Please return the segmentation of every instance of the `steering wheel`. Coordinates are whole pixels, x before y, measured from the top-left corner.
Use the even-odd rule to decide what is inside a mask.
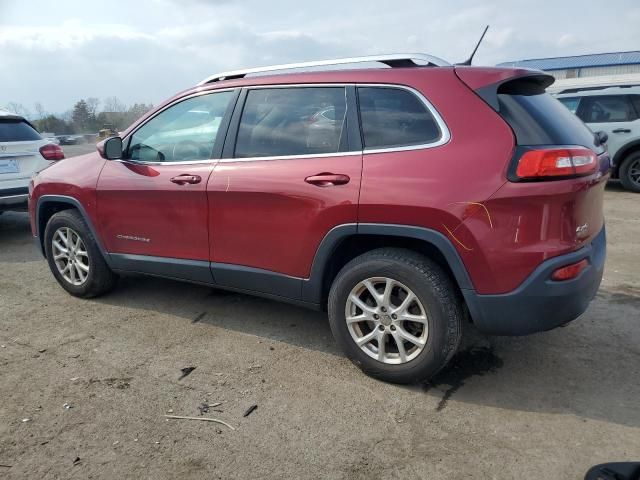
[[[175,161],[183,161],[196,160],[201,159],[200,145],[196,142],[191,140],[184,140],[174,144],[172,151],[172,159]]]

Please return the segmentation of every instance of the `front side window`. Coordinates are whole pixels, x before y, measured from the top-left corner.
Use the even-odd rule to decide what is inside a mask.
[[[248,92],[240,122],[234,156],[238,158],[307,155],[334,153],[340,152],[346,141],[345,134],[346,100],[344,87],[291,87],[287,88],[275,88],[255,89]]]
[[[217,133],[233,92],[227,91],[193,97],[171,106],[147,122],[132,135],[128,150],[128,158],[135,161],[152,162],[170,162],[204,160],[211,158]]]
[[[358,87],[358,95],[363,136],[365,149],[389,148],[422,145],[435,142],[442,137],[442,133],[435,119],[424,103],[415,95],[408,90],[390,87]]]
[[[582,120],[586,123],[596,123],[623,122],[635,120],[637,118],[632,103],[627,95],[610,95],[608,96],[592,96],[584,97],[582,101],[583,106],[580,110],[579,114]]]
[[[580,98],[578,97],[565,97],[557,99],[572,113],[576,114],[580,102]]]

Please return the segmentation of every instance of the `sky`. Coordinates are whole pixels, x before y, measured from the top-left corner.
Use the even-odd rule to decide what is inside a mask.
[[[640,49],[640,2],[636,0],[611,0],[605,4],[591,0],[483,0],[393,0],[319,0],[312,2],[297,0],[131,0],[127,1],[59,0],[0,0],[0,106],[16,101],[34,112],[34,104],[39,101],[48,113],[67,112],[80,98],[95,97],[102,99],[115,96],[127,105],[137,102],[156,104],[216,72],[270,64],[396,52],[421,52],[439,56],[451,62],[463,61],[469,55],[486,24],[491,26],[473,64],[492,65],[502,61]]]

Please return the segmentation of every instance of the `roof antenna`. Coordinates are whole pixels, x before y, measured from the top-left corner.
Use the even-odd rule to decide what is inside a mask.
[[[471,55],[466,61],[456,64],[459,65],[465,65],[470,66],[475,55],[486,33],[489,28],[489,25],[487,25],[484,30]]]

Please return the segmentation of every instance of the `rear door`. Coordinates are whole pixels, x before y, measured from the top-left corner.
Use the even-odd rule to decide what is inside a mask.
[[[49,164],[39,153],[39,148],[48,142],[44,141],[39,133],[20,117],[0,117],[0,195],[5,196],[12,194],[27,194],[26,186],[32,175]]]
[[[637,139],[640,135],[640,121],[632,103],[630,95],[596,95],[583,97],[577,112],[579,117],[587,124],[592,131],[605,131],[608,135],[608,148],[612,159],[618,150],[631,140]]]
[[[229,118],[237,93],[232,90],[197,95],[174,103],[150,119],[126,138],[123,160],[106,162],[99,179],[97,193],[101,233],[106,247],[117,263],[117,268],[155,273],[156,265],[163,265],[161,273],[167,275],[166,267],[170,264],[175,277],[206,281],[210,278],[208,263],[209,259],[208,210],[206,187],[209,176],[219,155],[215,150],[224,136],[225,119]],[[203,262],[193,267],[194,276],[189,274],[189,260]]]
[[[246,89],[241,96],[242,107],[236,108],[221,160],[216,166],[208,186],[209,210],[211,229],[211,255],[215,280],[221,285],[296,298],[300,297],[301,279],[308,278],[315,253],[323,237],[336,225],[356,223],[362,163],[359,135],[349,135],[350,125],[357,131],[357,119],[355,108],[347,108],[347,91],[353,97],[355,88],[342,85],[290,86]]]

